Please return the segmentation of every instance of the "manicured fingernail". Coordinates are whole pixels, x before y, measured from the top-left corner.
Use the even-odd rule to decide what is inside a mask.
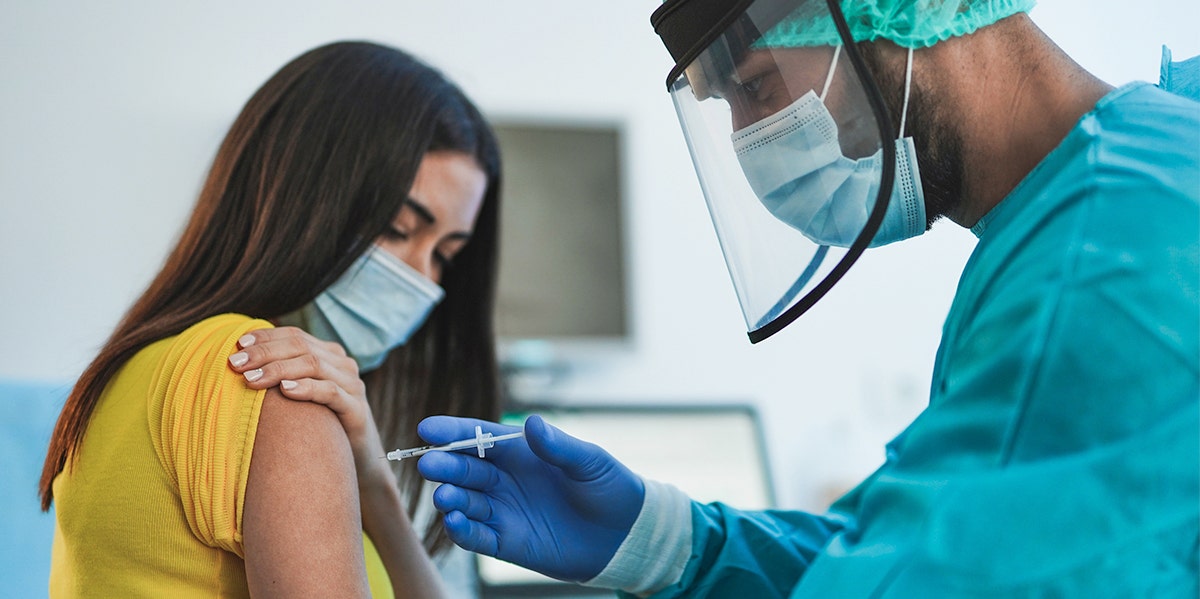
[[[239,338],[238,343],[243,348],[248,347],[254,344],[256,340],[254,336],[250,334],[246,334]]]
[[[260,368],[245,372],[244,376],[248,381],[253,382],[259,380],[263,375],[263,370]]]
[[[295,381],[287,380],[283,380],[280,384],[283,390],[288,391],[295,389],[299,384]]]
[[[238,352],[229,356],[229,360],[231,364],[235,367],[240,367],[248,362],[248,354],[245,352]]]

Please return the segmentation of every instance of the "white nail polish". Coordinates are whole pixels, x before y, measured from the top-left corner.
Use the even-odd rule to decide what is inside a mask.
[[[280,385],[283,390],[289,391],[295,389],[298,385],[297,381],[285,380],[281,381]]]
[[[250,334],[246,334],[239,338],[238,342],[240,346],[244,348],[254,345],[255,341],[255,337]]]
[[[244,352],[239,352],[233,354],[229,356],[229,360],[231,364],[235,367],[240,367],[248,362],[248,354]]]
[[[244,377],[251,382],[257,381],[259,379],[263,376],[263,370],[260,368],[252,370],[245,372]]]

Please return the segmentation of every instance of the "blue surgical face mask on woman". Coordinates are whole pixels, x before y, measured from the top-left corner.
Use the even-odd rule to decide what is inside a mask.
[[[357,363],[362,373],[377,368],[391,350],[405,343],[421,325],[444,295],[443,289],[403,261],[377,246],[373,246],[336,281],[321,293],[315,300],[297,312],[279,319],[281,324],[298,326],[318,338],[339,343]]]
[[[840,46],[835,52],[824,90],[820,96],[811,90],[784,109],[734,133],[732,139],[735,152],[750,186],[763,204],[775,217],[796,229],[816,243],[848,248],[865,226],[878,191],[883,169],[882,148],[869,157],[855,160],[844,156],[838,140],[838,127],[823,101],[840,53]],[[895,183],[884,219],[869,247],[876,247],[922,234],[926,229],[925,203],[912,138],[903,136],[904,120],[902,116],[900,139],[896,140],[896,168]],[[906,114],[912,61],[910,49],[904,101]]]

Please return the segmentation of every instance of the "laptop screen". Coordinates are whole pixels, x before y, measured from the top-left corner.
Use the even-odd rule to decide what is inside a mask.
[[[505,415],[503,423],[520,425],[529,414],[538,413],[550,423],[578,438],[598,444],[641,476],[674,485],[695,500],[706,503],[720,501],[738,508],[755,510],[773,507],[774,500],[760,421],[752,406],[727,406],[647,407],[563,407],[535,408]],[[496,559],[479,556],[477,562],[479,580],[484,596],[503,594],[505,588],[523,587],[527,592],[556,586],[578,588]]]

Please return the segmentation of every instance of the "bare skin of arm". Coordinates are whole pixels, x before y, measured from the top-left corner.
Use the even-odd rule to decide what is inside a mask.
[[[264,399],[248,478],[243,517],[243,537],[248,587],[253,597],[369,597],[361,539],[359,504],[351,449],[335,415],[320,406],[286,400],[278,391],[268,390]]]
[[[321,341],[296,328],[283,327],[254,331],[239,342],[246,361],[231,359],[231,369],[243,374],[260,371],[247,377],[249,387],[261,389],[295,405],[324,411],[336,428],[342,444],[349,453],[352,464],[345,469],[356,492],[355,505],[361,508],[361,520],[355,522],[371,539],[385,567],[394,590],[405,597],[438,598],[446,596],[440,576],[412,527],[400,495],[396,478],[386,460],[380,459],[384,452],[356,365],[338,344]],[[362,560],[361,537],[356,535],[358,561]],[[288,455],[286,465],[295,467]]]

